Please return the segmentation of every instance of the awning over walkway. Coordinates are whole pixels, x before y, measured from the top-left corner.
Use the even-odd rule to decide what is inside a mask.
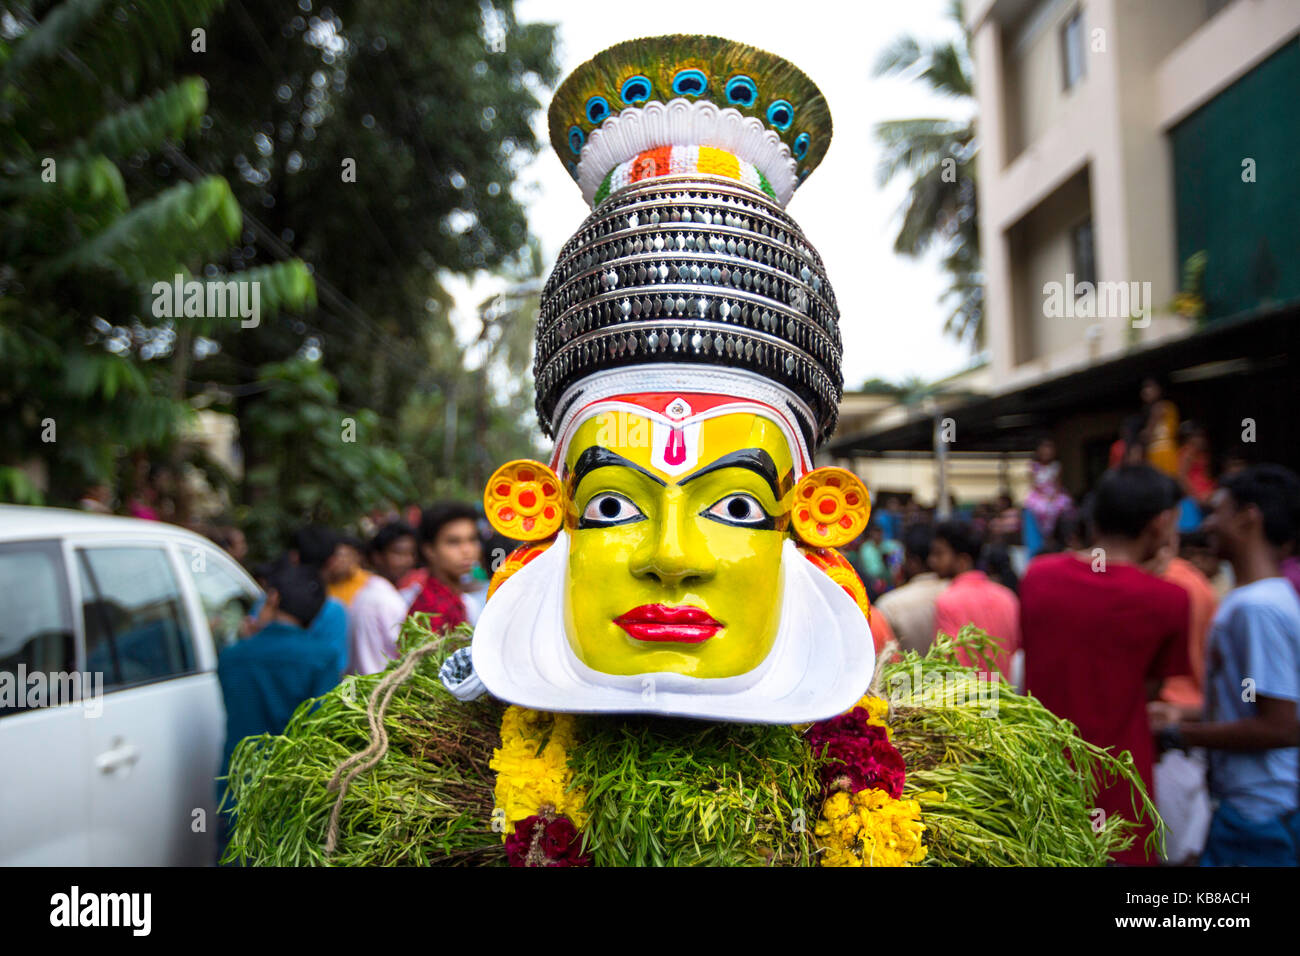
[[[892,451],[928,452],[933,449],[934,414],[955,419],[957,438],[951,449],[966,452],[1028,451],[1062,419],[1082,413],[1136,412],[1141,382],[1151,376],[1164,383],[1186,417],[1195,417],[1222,431],[1245,416],[1259,421],[1260,457],[1295,465],[1300,456],[1300,426],[1295,423],[1300,406],[1300,307],[1292,306],[1231,317],[1175,340],[1133,350],[1108,361],[1000,393],[973,398],[943,400],[939,395],[932,411],[915,410],[903,424],[843,437],[825,448],[836,459],[873,456]]]

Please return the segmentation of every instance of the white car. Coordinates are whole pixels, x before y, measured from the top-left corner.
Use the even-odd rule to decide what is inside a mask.
[[[215,785],[225,733],[225,713],[215,668],[219,650],[238,639],[241,620],[261,594],[257,585],[237,563],[206,538],[164,523],[56,509],[0,506],[0,865],[211,865],[216,853]]]

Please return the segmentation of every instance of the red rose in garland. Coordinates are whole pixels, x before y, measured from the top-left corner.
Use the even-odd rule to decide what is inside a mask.
[[[867,788],[881,789],[897,800],[901,796],[905,778],[905,767],[903,757],[890,742],[885,728],[868,723],[870,716],[864,708],[856,707],[850,712],[813,725],[806,734],[814,755],[825,761],[820,770],[823,785],[827,791],[844,790],[854,793]]]
[[[545,813],[541,815],[533,815],[517,822],[514,833],[507,838],[505,846],[510,865],[518,867],[533,866],[554,866],[558,867],[591,866],[591,858],[581,853],[581,838],[573,823],[566,816],[555,817]]]

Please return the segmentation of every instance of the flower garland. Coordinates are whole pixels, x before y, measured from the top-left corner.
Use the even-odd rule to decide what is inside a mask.
[[[824,760],[820,775],[827,795],[814,833],[823,851],[822,866],[907,866],[923,860],[927,851],[921,840],[925,829],[918,801],[901,799],[906,772],[902,756],[890,741],[890,732],[884,720],[889,708],[886,701],[867,695],[847,713],[813,725],[806,733],[815,755]]]
[[[821,865],[829,867],[885,867],[908,866],[923,859],[928,851],[920,840],[925,827],[920,821],[920,807],[918,801],[893,799],[885,791],[868,788],[851,795],[844,791],[833,793],[823,805],[822,816],[814,831],[824,851]]]
[[[901,798],[906,775],[903,758],[890,741],[887,701],[866,695],[847,713],[809,726],[804,733],[814,755],[821,761],[820,774],[825,797],[814,834],[822,851],[822,866],[905,866],[921,861],[926,855],[919,802]],[[502,716],[501,746],[495,749],[489,767],[497,772],[494,817],[500,821],[509,863],[514,866],[588,866],[593,860],[582,852],[581,832],[588,816],[583,810],[586,794],[573,787],[568,755],[576,742],[574,715],[544,713],[511,705]]]
[[[588,866],[591,860],[582,854],[579,833],[586,818],[583,812],[584,793],[571,787],[572,773],[568,765],[568,752],[575,742],[575,718],[569,714],[551,714],[513,706],[506,708],[501,725],[502,745],[494,751],[489,767],[498,773],[494,793],[494,818],[500,822],[509,861],[513,866]]]

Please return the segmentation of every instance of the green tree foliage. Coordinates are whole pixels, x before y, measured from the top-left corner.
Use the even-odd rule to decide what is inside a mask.
[[[441,275],[503,270],[511,282],[536,273],[522,209],[511,188],[520,166],[540,148],[531,126],[543,87],[556,79],[552,26],[517,24],[509,0],[492,7],[452,2],[277,0],[74,0],[0,3],[0,370],[0,498],[31,501],[35,486],[14,466],[38,461],[49,467],[50,501],[69,503],[83,482],[124,471],[130,454],[200,457],[180,443],[194,406],[235,413],[249,478],[234,494],[269,529],[306,517],[344,522],[383,497],[477,492],[495,460],[534,453],[528,352],[535,313],[515,290],[484,324],[474,362],[464,360]],[[220,279],[234,275],[261,282],[263,320],[254,329],[220,318],[154,318],[147,291],[176,274]],[[298,415],[305,436],[288,441],[283,414],[298,397],[334,426],[319,429]],[[339,421],[357,420],[357,447],[339,448]],[[416,483],[398,481],[391,469],[396,448]],[[57,444],[42,443],[40,424],[57,419]],[[57,177],[43,178],[45,158],[56,161]]]
[[[132,171],[198,127],[207,104],[205,85],[196,77],[170,77],[170,59],[219,4],[165,0],[125,3],[71,0],[58,5],[5,4],[0,44],[0,312],[0,494],[21,502],[41,499],[32,484],[19,477],[17,466],[35,459],[45,466],[54,500],[70,500],[84,481],[107,479],[124,451],[165,448],[174,441],[189,412],[184,386],[188,350],[199,324],[183,317],[160,323],[150,312],[147,295],[154,281],[196,274],[238,236],[242,214],[228,183],[218,175],[156,188]],[[262,311],[266,314],[310,304],[314,290],[300,263],[288,262],[263,272]]]
[[[341,526],[373,507],[406,500],[412,493],[402,455],[377,440],[378,415],[368,408],[350,412],[339,408],[337,382],[316,363],[302,358],[263,366],[258,378],[268,388],[248,412],[249,426],[266,439],[270,452],[267,459],[247,471],[246,486],[252,503],[247,524],[251,547],[259,554],[274,554],[294,528],[311,520]]]
[[[463,373],[446,379],[448,387],[415,394],[404,405],[399,422],[399,438],[416,485],[438,498],[459,497],[477,501],[490,474],[505,461],[523,457],[539,457],[540,435],[533,410],[534,388],[529,368],[532,358],[533,334],[542,284],[542,259],[535,242],[526,257],[506,273],[509,283],[505,291],[482,302],[478,309],[479,329],[468,349]],[[433,330],[434,338],[444,333]]]
[[[201,133],[198,148],[204,168],[230,171],[236,194],[264,228],[249,231],[237,259],[260,262],[277,242],[293,248],[322,280],[321,309],[301,325],[267,326],[222,344],[227,379],[238,381],[267,354],[285,355],[312,338],[339,382],[341,401],[376,409],[383,438],[395,441],[408,406],[459,404],[474,383],[463,363],[440,276],[517,268],[528,238],[523,209],[510,189],[518,170],[540,147],[530,122],[542,104],[541,87],[556,80],[552,26],[518,24],[508,1],[489,8],[456,0],[307,0],[231,1],[230,14],[215,24],[201,64],[210,84],[212,126]],[[437,479],[467,484],[469,461],[459,451],[449,460],[438,459]],[[250,446],[249,459],[257,461],[263,449]]]
[[[935,245],[941,250],[943,267],[950,279],[942,300],[951,303],[944,330],[960,340],[982,343],[983,338],[983,281],[977,223],[976,156],[977,147],[975,122],[935,118],[891,120],[877,124],[874,133],[883,150],[877,172],[881,186],[900,175],[911,178],[894,247],[897,253],[918,257]],[[883,51],[874,68],[875,76],[902,74],[914,77],[942,95],[969,102],[973,94],[969,48],[961,0],[953,0],[948,14],[962,32],[963,41],[922,42],[911,36],[898,37]]]

